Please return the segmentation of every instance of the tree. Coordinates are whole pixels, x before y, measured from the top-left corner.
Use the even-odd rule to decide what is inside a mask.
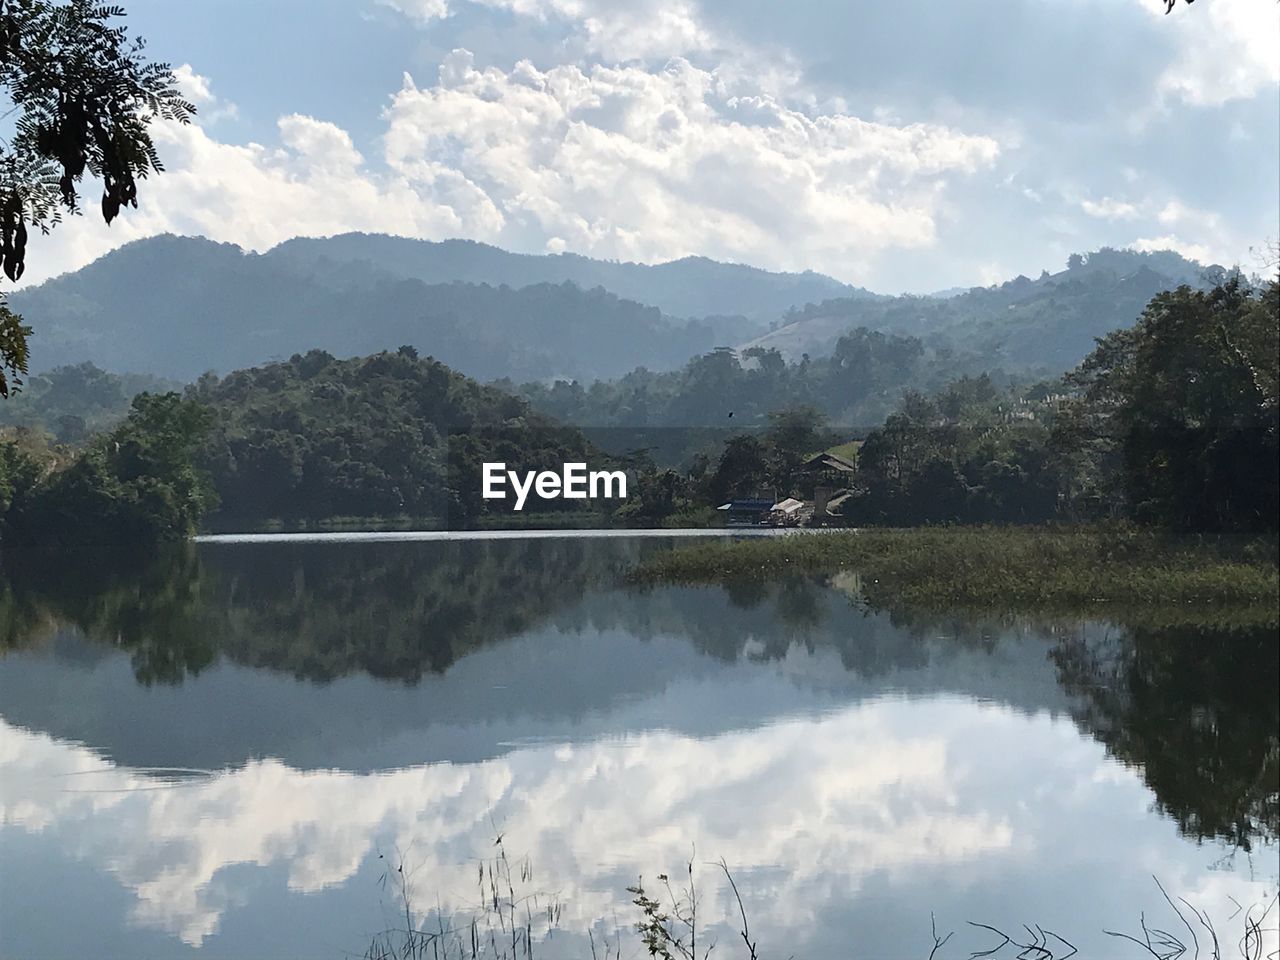
[[[1093,425],[1115,453],[1128,510],[1139,520],[1186,530],[1275,530],[1280,506],[1277,435],[1277,352],[1280,345],[1280,286],[1274,280],[1256,292],[1237,273],[1209,292],[1185,287],[1155,296],[1135,327],[1110,333],[1069,379],[1083,392],[1075,419]]]
[[[129,418],[114,431],[99,438],[69,466],[53,473],[11,506],[5,519],[5,537],[21,544],[59,550],[73,544],[118,545],[145,545],[185,539],[193,534],[201,517],[218,502],[208,474],[195,465],[194,458],[212,424],[212,413],[201,404],[172,393],[157,395],[143,393],[134,399]]]
[[[770,447],[769,470],[772,479],[781,496],[792,492],[796,476],[801,466],[807,458],[820,451],[824,445],[825,417],[813,407],[805,406],[771,414],[769,426],[764,436]]]
[[[17,113],[12,139],[0,143],[0,269],[13,282],[24,273],[29,228],[46,233],[59,222],[62,211],[80,213],[80,185],[86,173],[102,182],[101,214],[108,224],[127,206],[137,207],[138,181],[163,169],[147,126],[157,118],[187,123],[196,108],[180,96],[170,65],[145,61],[143,40],[129,40],[125,29],[112,23],[125,14],[121,7],[82,0],[58,4],[43,0],[0,0],[0,91]],[[19,387],[27,370],[29,327],[0,300],[0,398]]]

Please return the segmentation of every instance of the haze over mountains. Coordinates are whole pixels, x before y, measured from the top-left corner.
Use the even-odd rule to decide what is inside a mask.
[[[370,354],[408,344],[479,380],[607,379],[638,368],[673,369],[717,346],[775,348],[788,359],[829,354],[841,335],[858,327],[918,337],[938,347],[980,352],[991,357],[993,366],[1051,375],[1074,366],[1102,334],[1133,322],[1154,293],[1185,283],[1208,283],[1216,273],[1169,251],[1145,254],[1104,249],[1033,281],[1026,277],[948,297],[879,296],[815,273],[784,274],[694,257],[655,266],[601,261],[574,255],[520,255],[469,241],[428,242],[379,235],[349,234],[326,239],[293,239],[261,255],[198,238],[160,236],[126,245],[74,273],[13,294],[10,301],[34,328],[32,372],[88,360],[105,369],[190,380],[209,370],[222,373],[317,348],[342,356]]]
[[[907,295],[889,298],[837,298],[789,312],[775,328],[743,346],[777,350],[788,360],[799,360],[803,354],[828,355],[840,336],[857,327],[920,337],[935,345],[972,351],[989,358],[992,367],[1054,375],[1075,366],[1093,347],[1095,339],[1113,330],[1131,325],[1155,294],[1185,284],[1192,286],[1210,285],[1223,274],[1223,267],[1204,267],[1171,251],[1144,253],[1103,248],[1085,257],[1072,258],[1067,269],[1052,274],[1045,270],[1036,281],[1022,275],[1000,285],[924,297]]]
[[[284,242],[263,256],[320,271],[360,264],[397,277],[435,284],[456,282],[524,287],[543,283],[560,284],[568,281],[586,290],[602,287],[619,297],[652,306],[677,317],[738,316],[767,323],[793,306],[838,297],[871,297],[868,292],[816,272],[779,273],[745,265],[720,262],[703,257],[689,257],[655,265],[601,260],[569,253],[546,255],[517,254],[470,240],[425,241],[384,235],[353,233],[322,239],[298,238]]]

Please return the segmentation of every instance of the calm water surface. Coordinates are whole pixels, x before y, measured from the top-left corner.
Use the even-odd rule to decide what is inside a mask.
[[[494,856],[497,835],[511,860],[533,864],[525,891],[560,904],[559,922],[538,956],[581,957],[622,928],[625,957],[644,953],[625,932],[635,918],[627,886],[697,861],[704,916],[731,958],[735,904],[707,861],[728,861],[765,957],[927,958],[932,912],[940,932],[957,931],[938,957],[964,957],[1000,943],[968,920],[1020,931],[1023,923],[1061,933],[1094,958],[1149,955],[1102,932],[1179,927],[1151,877],[1209,914],[1227,943],[1276,895],[1278,805],[1277,624],[1188,624],[1175,613],[1154,622],[959,620],[866,609],[855,577],[721,588],[627,588],[616,574],[648,551],[672,549],[670,538],[447,538],[309,538],[301,542],[213,542],[139,563],[85,557],[48,570],[10,569],[0,599],[0,956],[7,958],[340,957],[363,954],[376,933],[404,919],[398,878],[405,875],[417,917],[474,911],[478,864]]]

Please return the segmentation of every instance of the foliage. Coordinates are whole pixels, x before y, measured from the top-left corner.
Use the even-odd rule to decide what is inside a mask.
[[[937,390],[964,371],[980,372],[985,362],[977,356],[927,350],[921,340],[859,328],[839,338],[830,357],[788,362],[777,349],[757,347],[737,353],[724,347],[691,359],[681,370],[657,373],[640,368],[615,381],[598,381],[587,386],[577,381],[558,380],[552,383],[526,383],[515,389],[538,409],[565,422],[592,426],[686,428],[707,426],[743,429],[765,429],[776,412],[810,406],[841,426],[866,427],[884,418],[908,388]]]
[[[9,280],[19,280],[24,270],[29,226],[46,232],[59,220],[61,209],[78,213],[80,184],[86,173],[102,181],[101,215],[109,224],[124,206],[137,206],[138,181],[163,169],[147,126],[157,117],[186,123],[195,108],[180,96],[169,65],[144,61],[142,40],[129,41],[125,29],[112,23],[124,15],[121,7],[84,0],[55,3],[48,0],[3,0],[0,4],[0,91],[17,112],[14,136],[0,147],[0,265]],[[0,320],[0,397],[19,386],[27,368],[26,328],[5,308]]]
[[[1256,291],[1236,274],[1208,292],[1183,288],[1155,296],[1135,327],[1109,333],[1069,380],[1080,392],[1065,422],[1075,437],[1093,440],[1086,461],[1109,465],[1116,473],[1127,510],[1137,519],[1185,530],[1275,530],[1280,518],[1277,382],[1280,371],[1280,285],[1275,281]]]
[[[1018,394],[1001,391],[985,376],[958,380],[933,398],[912,392],[881,427],[869,433],[858,452],[859,473],[852,498],[843,509],[846,524],[988,523],[993,522],[1033,523],[1054,520],[1061,512],[1063,480],[1059,454],[1048,443],[1056,405],[1041,389]]]
[[[77,446],[84,445],[93,434],[113,427],[128,415],[132,398],[142,392],[164,392],[178,388],[177,384],[142,375],[119,375],[106,372],[87,362],[71,366],[61,367],[30,377],[21,392],[0,406],[0,425],[10,425],[49,432],[57,442]]]
[[[21,317],[12,311],[0,292],[0,398],[8,398],[20,388],[29,370],[29,350],[28,339],[33,330],[28,325],[24,324]]]
[[[1280,514],[1277,437],[1277,365],[1280,312],[1276,282],[1256,291],[1237,274],[1207,291],[1185,287],[1155,296],[1135,327],[1114,331],[1100,340],[1094,352],[1062,382],[1004,391],[988,377],[962,378],[931,397],[911,391],[882,426],[868,433],[858,452],[859,474],[842,512],[846,524],[911,525],[925,523],[1036,523],[1128,516],[1140,522],[1185,531],[1274,531]]]
[[[64,461],[64,455],[58,450],[50,446],[44,436],[29,430],[19,428],[0,431],[0,523],[15,503],[19,503]]]
[[[399,351],[344,361],[317,349],[284,362],[236,372],[222,379],[204,376],[189,391],[188,396],[216,412],[217,423],[198,459],[210,472],[225,508],[213,521],[222,524],[258,524],[274,518],[293,522],[343,516],[390,516],[433,517],[469,525],[490,509],[510,512],[510,502],[481,501],[481,463],[505,461],[509,470],[542,470],[592,459],[592,449],[578,430],[564,429],[530,411],[522,400],[462,376],[432,358],[419,358],[412,347],[402,347]],[[532,498],[525,511],[585,509],[591,502]]]
[[[1110,643],[1090,642],[1080,635],[1066,635],[1053,652],[1061,683],[1077,697],[1076,719],[1128,767],[1141,769],[1164,814],[1172,818],[1187,837],[1220,839],[1248,852],[1257,844],[1275,843],[1280,834],[1280,706],[1273,685],[1258,680],[1280,675],[1280,650],[1274,621],[1206,632],[1191,625],[1134,626]]]
[[[67,466],[52,473],[16,495],[4,518],[4,544],[55,550],[74,544],[143,544],[183,539],[193,534],[201,516],[218,501],[206,473],[195,466],[194,457],[212,422],[207,409],[174,393],[158,395],[143,393],[134,399],[128,419],[112,432],[98,438]]]

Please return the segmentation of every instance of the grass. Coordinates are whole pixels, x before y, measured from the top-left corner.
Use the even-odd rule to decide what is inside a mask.
[[[1268,605],[1273,612],[1280,593],[1276,540],[1272,537],[1177,537],[1121,526],[1080,527],[948,527],[901,530],[873,529],[695,544],[650,557],[630,574],[639,583],[711,584],[745,580],[772,580],[789,575],[830,575],[845,571],[860,572],[865,596],[872,603],[898,603],[940,608],[978,607],[1016,609],[1077,607],[1101,603],[1135,606],[1202,605]]]
[[[478,862],[475,911],[445,918],[438,911],[423,915],[415,909],[411,877],[403,862],[388,865],[381,885],[391,894],[392,926],[375,935],[361,960],[536,960],[545,942],[560,932],[562,904],[554,896],[526,892],[534,876],[529,859],[508,860],[501,835],[495,842],[496,856]],[[753,960],[797,955],[771,952],[758,946],[739,887],[724,860],[703,864],[721,872],[730,891],[730,928],[717,930],[706,921],[695,862],[690,858],[675,879],[662,873],[648,889],[641,878],[626,890],[636,911],[628,923],[614,917],[614,933],[597,939],[592,928],[585,929],[590,960],[614,960],[643,955],[660,960],[710,960],[714,957]],[[1144,911],[1133,932],[1104,930],[1118,947],[1113,956],[1183,960],[1204,957],[1273,960],[1266,946],[1275,931],[1276,897],[1238,909],[1218,927],[1209,913],[1180,896],[1175,900],[1155,876],[1151,877],[1169,910],[1152,916],[1169,929],[1149,925]],[[971,921],[940,935],[936,915],[929,913],[929,937],[903,930],[901,956],[928,960],[976,960],[1071,960],[1081,953],[1067,937],[1032,923],[1006,931],[990,924]],[[962,941],[946,949],[958,932]],[[716,934],[728,934],[721,945]]]

